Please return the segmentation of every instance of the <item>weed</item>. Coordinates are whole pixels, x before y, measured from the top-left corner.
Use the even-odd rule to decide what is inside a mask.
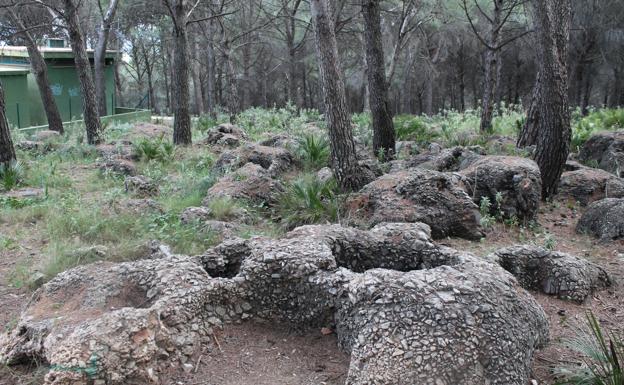
[[[583,358],[579,364],[557,368],[556,373],[563,379],[558,384],[591,385],[624,385],[624,369],[622,365],[624,361],[624,341],[618,336],[612,333],[605,333],[593,313],[589,312],[585,315],[587,319],[587,327],[578,330],[576,338],[566,342],[567,346],[581,354]]]
[[[329,143],[326,139],[313,135],[307,134],[299,142],[299,155],[306,168],[311,169],[320,169],[328,164],[330,152]]]
[[[137,143],[135,143],[133,149],[136,156],[140,159],[146,161],[156,160],[164,163],[170,161],[173,157],[175,149],[174,145],[168,141],[161,135],[158,139],[142,139]]]
[[[21,162],[17,161],[12,161],[4,164],[0,164],[0,182],[5,191],[9,191],[15,188],[22,182],[24,174],[24,169]]]
[[[479,209],[481,216],[480,223],[483,228],[488,229],[492,227],[496,221],[495,217],[490,214],[491,207],[492,205],[489,198],[485,196],[481,198]]]
[[[337,196],[337,185],[335,180],[321,181],[315,176],[307,175],[289,185],[287,190],[280,198],[277,207],[277,212],[281,218],[282,223],[285,228],[290,229],[301,225],[308,224],[332,222],[337,222],[339,207]]]

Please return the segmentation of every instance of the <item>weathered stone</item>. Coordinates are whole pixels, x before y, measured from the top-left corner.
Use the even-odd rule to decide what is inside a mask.
[[[208,131],[207,137],[203,141],[204,144],[221,145],[231,147],[237,147],[242,141],[247,139],[247,135],[245,134],[243,130],[238,127],[228,123],[224,123]]]
[[[114,173],[127,176],[131,176],[136,175],[136,167],[134,163],[128,160],[119,158],[113,158],[99,163],[99,167],[102,172]]]
[[[31,152],[35,153],[46,154],[54,150],[58,147],[53,143],[38,141],[33,141],[25,140],[17,143],[16,148],[23,151]]]
[[[442,149],[438,149],[434,148],[433,151],[422,153],[405,160],[404,165],[407,168],[411,168],[416,167],[438,171],[458,171],[466,167],[475,160],[479,159],[482,154],[482,150],[475,148],[467,148],[459,146],[454,148]]]
[[[37,131],[33,136],[36,142],[37,141],[44,141],[42,142],[53,140],[59,138],[60,136],[59,132],[48,130]]]
[[[267,170],[270,175],[276,176],[287,170],[293,165],[294,159],[293,155],[287,150],[279,147],[273,147],[251,144],[239,148],[233,151],[226,152],[222,154],[215,164],[215,168],[220,171],[234,170],[248,163],[252,163],[258,165]]]
[[[270,172],[257,164],[247,163],[246,165],[223,177],[214,185],[209,189],[203,203],[206,207],[210,201],[216,198],[224,198],[245,199],[250,200],[256,203],[270,205],[274,203],[280,193],[284,191],[283,185],[277,180],[272,178]]]
[[[211,217],[211,213],[209,209],[205,207],[189,207],[184,210],[180,215],[180,219],[181,223],[185,224],[189,224],[203,222],[208,221]]]
[[[153,197],[159,194],[159,187],[152,179],[142,175],[136,176],[129,176],[125,178],[124,184],[126,193],[129,193],[141,198]]]
[[[624,131],[606,132],[593,135],[581,148],[578,157],[580,161],[587,164],[594,163],[597,167],[619,176],[624,176]]]
[[[374,224],[385,222],[423,222],[430,226],[434,238],[440,238],[450,236],[457,236],[469,239],[480,239],[483,235],[480,224],[480,214],[477,206],[466,193],[460,177],[450,174],[417,168],[406,170],[384,175],[366,186],[358,193],[352,194],[347,201],[347,208],[350,214],[358,218],[363,218]]]
[[[488,198],[491,203],[491,214],[500,212],[507,217],[515,217],[522,220],[531,220],[536,217],[541,199],[541,176],[539,168],[535,162],[526,158],[502,156],[486,156],[480,158],[461,170],[460,174],[464,176],[468,193],[478,206],[484,197]],[[500,207],[497,203],[497,194],[501,194]]]
[[[537,246],[525,245],[502,248],[488,257],[498,263],[506,270],[515,276],[523,287],[530,290],[537,290],[547,294],[555,295],[562,299],[582,302],[596,290],[611,286],[611,281],[606,271],[597,265],[581,258],[560,252],[552,251]]]
[[[81,384],[87,379],[115,384],[154,381],[155,366],[169,367],[187,362],[186,356],[197,349],[202,337],[223,322],[240,322],[246,313],[253,318],[287,323],[299,327],[329,327],[336,332],[341,346],[351,354],[351,365],[346,383],[355,385],[374,384],[429,383],[442,377],[450,384],[524,385],[528,380],[533,352],[547,340],[548,330],[544,312],[534,299],[501,267],[464,253],[437,247],[427,236],[427,226],[420,224],[383,224],[368,232],[331,226],[310,226],[296,230],[282,239],[229,240],[198,257],[176,256],[118,264],[99,263],[77,268],[61,274],[37,291],[15,329],[0,341],[0,360],[9,363],[40,359],[51,364],[45,384]],[[377,255],[378,266],[398,266],[410,271],[375,269],[356,273],[341,266],[353,266],[352,260],[366,261],[369,268],[377,267],[374,259],[360,256],[375,254],[382,250],[388,251]],[[221,269],[211,268],[221,263]]]
[[[123,213],[141,215],[145,215],[153,213],[164,213],[164,210],[161,204],[156,201],[152,199],[127,199],[116,203],[115,208],[119,211]]]
[[[579,221],[576,228],[577,233],[589,234],[594,236],[603,240],[612,240],[624,238],[624,199],[620,198],[609,198],[597,201],[589,205]]]
[[[592,202],[606,198],[624,198],[624,179],[618,177],[604,170],[585,167],[582,167],[576,170],[564,172],[561,177],[559,188],[559,196],[577,201],[582,205],[585,206]]]
[[[328,167],[324,167],[318,171],[317,174],[317,179],[322,182],[326,182],[333,178],[333,171]]]

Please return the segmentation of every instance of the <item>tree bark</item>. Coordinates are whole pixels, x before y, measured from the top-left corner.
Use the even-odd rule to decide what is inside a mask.
[[[173,72],[174,94],[175,103],[174,110],[174,124],[173,143],[179,145],[192,145],[192,137],[190,111],[189,68],[187,17],[186,0],[174,0],[170,8],[174,26],[173,30],[174,54]]]
[[[362,12],[364,20],[364,32],[366,44],[366,55],[370,110],[372,114],[373,132],[373,150],[376,155],[383,153],[384,159],[392,159],[395,154],[395,142],[396,138],[392,116],[388,103],[388,86],[385,73],[385,65],[382,39],[380,9],[379,0],[362,0]]]
[[[40,95],[48,123],[48,129],[63,134],[64,130],[62,119],[55,99],[50,87],[48,75],[47,66],[41,53],[38,48],[36,43],[32,36],[19,17],[12,9],[8,7],[9,15],[17,28],[23,32],[21,33],[27,48],[30,60],[31,68],[37,83]]]
[[[10,129],[6,115],[5,102],[4,91],[2,86],[0,83],[0,166],[8,164],[16,159],[15,151],[13,146]]]
[[[484,84],[480,128],[481,133],[491,132],[495,93],[498,85],[499,62],[501,59],[501,50],[500,46],[501,40],[501,16],[504,0],[494,0],[494,17],[489,37],[489,47],[486,47],[484,74]]]
[[[540,168],[542,179],[542,198],[546,199],[557,193],[560,177],[569,153],[571,134],[568,94],[568,75],[566,67],[571,18],[571,0],[532,0],[532,8],[535,21],[538,41],[537,54],[539,66],[538,82],[534,91],[530,113],[525,129],[529,133],[528,137],[535,137],[536,146],[535,159]]]
[[[325,116],[329,130],[332,166],[337,181],[344,190],[357,190],[369,181],[361,171],[357,161],[356,150],[351,127],[351,123],[347,108],[344,82],[339,60],[334,23],[329,0],[310,0],[311,13],[314,23],[317,57],[321,82],[323,90],[323,97],[325,109]]]
[[[228,87],[226,98],[226,103],[228,111],[230,115],[230,122],[234,123],[236,119],[236,115],[240,112],[240,105],[236,75],[230,47],[230,42],[226,39],[223,43],[222,47],[223,53],[223,65],[225,66],[226,74],[225,74]]]
[[[201,78],[198,58],[199,46],[195,38],[193,44],[192,57],[192,61],[191,66],[192,70],[193,86],[194,94],[196,109],[196,113],[200,116],[204,114],[204,105],[203,96],[201,90]]]
[[[94,84],[92,76],[91,67],[80,25],[78,10],[75,0],[63,0],[64,8],[64,18],[67,24],[68,32],[75,60],[75,65],[80,84],[83,109],[83,117],[86,129],[88,144],[95,145],[101,143],[101,133],[102,129],[98,111]]]
[[[110,0],[108,8],[106,12],[102,17],[102,23],[97,33],[98,36],[94,52],[94,67],[95,87],[97,98],[99,114],[103,116],[107,115],[106,84],[105,70],[106,60],[106,53],[111,27],[115,17],[117,6],[120,0]]]

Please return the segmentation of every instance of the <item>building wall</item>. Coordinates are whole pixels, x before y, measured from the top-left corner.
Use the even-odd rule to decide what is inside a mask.
[[[78,77],[74,66],[60,63],[48,62],[48,75],[51,88],[53,93],[63,121],[70,121],[82,118],[82,98],[80,92],[80,86]],[[46,125],[47,121],[34,75],[30,74],[28,78],[29,85],[28,86],[31,103],[31,119],[32,125]],[[107,114],[110,114],[114,108],[114,70],[112,64],[105,67],[106,83]]]
[[[2,74],[0,77],[0,81],[3,87],[5,96],[5,106],[7,118],[10,126],[18,128],[27,127],[32,125],[30,117],[30,102],[31,98],[29,97],[26,74]]]

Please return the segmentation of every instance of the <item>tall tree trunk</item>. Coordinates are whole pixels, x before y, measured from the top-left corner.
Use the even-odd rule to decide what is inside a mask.
[[[80,84],[83,109],[83,117],[86,129],[88,143],[92,145],[101,143],[101,133],[102,129],[98,111],[94,84],[92,76],[91,66],[80,26],[77,5],[73,2],[76,0],[63,0],[64,8],[64,18],[67,24],[69,36],[75,60],[75,65]]]
[[[9,15],[17,28],[24,32],[21,33],[27,48],[31,64],[31,68],[37,83],[40,95],[48,123],[48,129],[63,134],[64,132],[63,122],[50,86],[48,75],[47,66],[43,57],[37,46],[36,42],[17,14],[16,15],[12,8],[8,8]]]
[[[188,145],[192,144],[192,137],[189,101],[190,97],[189,84],[189,69],[188,38],[186,0],[175,0],[172,8],[173,14],[174,27],[173,31],[174,35],[174,69],[173,74],[175,106],[174,107],[174,127],[173,140],[175,144],[184,145]]]
[[[499,46],[501,41],[501,27],[500,29],[502,8],[504,0],[494,0],[494,17],[488,43],[490,47],[486,47],[484,74],[484,84],[480,128],[481,133],[486,133],[492,131],[492,122],[495,94],[498,86],[499,62],[501,59],[501,50]]]
[[[199,46],[196,39],[193,43],[192,58],[192,63],[191,63],[193,83],[194,95],[197,115],[204,115],[204,105],[203,96],[201,90],[201,78],[198,58],[197,54],[199,51]]]
[[[340,66],[334,23],[329,0],[310,0],[311,13],[314,23],[317,57],[321,82],[323,88],[324,110],[329,130],[332,164],[334,174],[341,187],[346,190],[357,190],[369,181],[358,165],[350,118],[348,114],[343,76]]]
[[[13,145],[12,141],[11,134],[6,114],[4,91],[2,86],[0,83],[0,166],[5,165],[16,159],[15,151]]]
[[[238,92],[237,82],[232,54],[229,41],[225,40],[223,44],[223,60],[226,71],[226,78],[228,86],[226,97],[227,98],[226,102],[228,111],[230,115],[230,122],[234,123],[236,119],[236,115],[240,112],[240,104]]]
[[[106,84],[105,68],[106,62],[106,53],[111,27],[114,20],[117,7],[119,0],[110,0],[108,8],[105,14],[103,16],[102,23],[97,34],[98,36],[94,52],[94,67],[95,87],[98,105],[98,110],[101,117],[107,115]]]
[[[395,131],[391,112],[388,103],[388,87],[385,72],[385,65],[381,31],[380,5],[378,0],[362,0],[362,12],[364,20],[364,32],[366,44],[366,53],[367,71],[370,99],[370,109],[372,114],[373,132],[373,150],[377,156],[381,151],[386,159],[393,159],[395,152]]]
[[[213,23],[211,19],[208,25],[205,49],[207,67],[206,70],[207,74],[205,103],[207,112],[212,116],[216,116],[216,108],[215,85],[215,73],[216,59],[212,40],[213,32]]]
[[[542,198],[546,199],[557,193],[560,177],[567,159],[569,152],[571,133],[568,96],[568,75],[566,67],[571,18],[571,0],[532,0],[532,7],[535,20],[538,43],[537,52],[539,71],[538,82],[533,96],[531,109],[537,112],[529,118],[524,130],[537,133],[535,159],[540,168],[542,179]]]

